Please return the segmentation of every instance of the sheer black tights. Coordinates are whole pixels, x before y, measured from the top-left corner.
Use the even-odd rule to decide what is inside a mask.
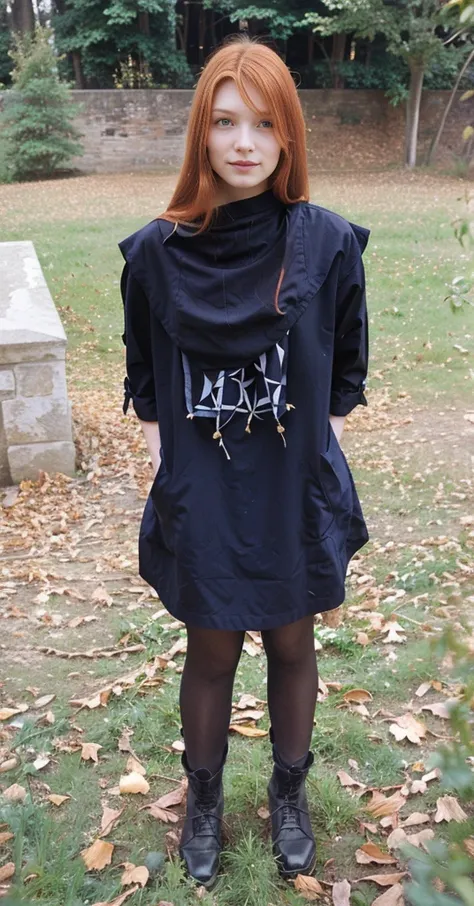
[[[193,769],[205,767],[214,772],[220,765],[228,733],[235,673],[240,659],[244,637],[244,632],[203,629],[187,625],[188,645],[180,692],[180,709],[188,762]],[[261,632],[267,658],[268,676],[267,699],[276,747],[283,760],[290,764],[303,757],[309,749],[318,689],[318,673],[313,634],[313,617],[311,615],[291,624]]]

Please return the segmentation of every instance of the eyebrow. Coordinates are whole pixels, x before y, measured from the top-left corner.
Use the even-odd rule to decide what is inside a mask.
[[[236,115],[235,111],[232,111],[226,110],[222,108],[213,108],[213,113],[223,113],[229,116],[234,116]],[[271,115],[269,111],[260,111],[257,115],[264,116],[269,116]]]

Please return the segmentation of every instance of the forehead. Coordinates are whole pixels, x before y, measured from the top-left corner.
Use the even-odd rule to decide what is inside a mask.
[[[247,105],[245,101],[242,97],[235,82],[231,79],[226,79],[218,85],[214,94],[213,101],[213,108],[219,108],[229,112],[244,113],[249,111],[253,112]],[[248,83],[245,87],[255,107],[260,110],[265,110],[266,105],[263,95],[255,88]]]

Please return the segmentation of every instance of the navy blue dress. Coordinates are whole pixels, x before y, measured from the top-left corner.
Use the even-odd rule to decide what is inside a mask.
[[[160,423],[161,463],[145,507],[139,537],[139,574],[155,589],[169,612],[181,621],[204,628],[267,630],[338,606],[344,601],[347,564],[369,537],[351,472],[329,421],[329,415],[346,415],[358,404],[367,405],[364,392],[368,363],[368,324],[362,256],[370,231],[310,202],[283,205],[270,190],[258,196],[219,207],[211,229],[196,236],[197,225],[177,225],[158,218],[119,244],[125,260],[121,286],[125,308],[126,375],[124,412],[131,398],[138,419]]]

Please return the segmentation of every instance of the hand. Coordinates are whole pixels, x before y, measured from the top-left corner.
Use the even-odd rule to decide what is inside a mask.
[[[329,420],[337,439],[340,444],[344,428],[345,420],[345,416],[340,416],[330,415]]]

